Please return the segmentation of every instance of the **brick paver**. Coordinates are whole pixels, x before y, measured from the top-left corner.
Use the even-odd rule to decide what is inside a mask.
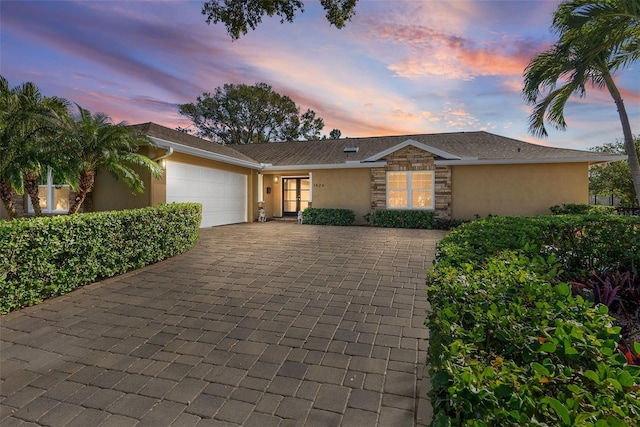
[[[290,222],[267,222],[202,229],[199,243],[187,253],[83,288],[35,306],[2,316],[0,330],[0,425],[97,426],[192,426],[199,425],[298,426],[421,426],[429,423],[430,411],[426,396],[425,360],[427,331],[423,325],[426,309],[425,272],[432,265],[436,243],[445,233],[437,231],[342,227],[301,226]]]

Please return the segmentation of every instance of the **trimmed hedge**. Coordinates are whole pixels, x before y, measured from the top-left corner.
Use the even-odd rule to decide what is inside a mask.
[[[458,227],[442,240],[438,248],[436,266],[429,272],[427,282],[429,299],[432,309],[425,323],[430,331],[428,361],[433,389],[430,393],[434,414],[431,426],[552,425],[631,426],[640,418],[640,367],[628,365],[625,358],[616,349],[620,328],[614,326],[606,306],[593,304],[571,294],[570,286],[558,280],[567,268],[584,268],[588,264],[616,260],[621,265],[637,265],[640,252],[640,222],[607,216],[596,217],[566,216],[529,218],[490,218]],[[578,262],[581,256],[589,256],[590,262]],[[579,251],[570,254],[566,250]]]
[[[434,211],[418,210],[378,210],[365,214],[364,218],[370,225],[378,227],[389,228],[429,229],[441,229],[446,230],[451,229],[463,223],[465,221],[455,220],[451,220],[436,218]]]
[[[563,204],[561,205],[556,205],[549,208],[553,215],[570,214],[576,214],[580,215],[591,214],[608,215],[606,214],[616,215],[616,208],[613,206],[598,205],[580,204]]]
[[[325,208],[308,208],[303,211],[303,224],[320,225],[349,226],[353,224],[355,220],[355,215],[354,211],[349,209]]]
[[[429,229],[433,229],[434,219],[434,211],[420,210],[377,210],[365,215],[364,219],[370,224],[377,227],[392,228]]]
[[[0,222],[0,306],[1,313],[36,304],[47,298],[64,294],[80,286],[156,262],[188,250],[197,243],[201,212],[201,205],[193,203],[183,203],[131,210],[19,219]]]
[[[474,262],[480,263],[502,251],[509,250],[517,250],[529,256],[552,255],[557,258],[562,265],[561,278],[577,279],[590,277],[590,272],[594,269],[612,268],[622,271],[626,271],[640,268],[640,218],[611,215],[559,215],[526,218],[510,217],[492,217],[464,224],[458,227],[440,243],[437,254],[438,260],[443,259],[458,266]]]

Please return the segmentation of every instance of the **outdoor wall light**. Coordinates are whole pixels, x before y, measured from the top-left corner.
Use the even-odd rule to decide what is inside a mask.
[[[279,180],[278,176],[274,176],[274,183],[278,184],[276,183],[278,183],[278,178]]]

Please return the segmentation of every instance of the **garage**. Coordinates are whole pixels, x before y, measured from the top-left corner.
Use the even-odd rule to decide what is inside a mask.
[[[179,202],[196,202],[202,204],[202,216],[201,228],[236,223],[247,222],[247,176],[243,174],[212,168],[181,163],[177,162],[166,161],[166,203]]]

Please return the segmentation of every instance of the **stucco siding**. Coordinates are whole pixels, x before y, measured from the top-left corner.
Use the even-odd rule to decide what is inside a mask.
[[[354,211],[356,216],[356,224],[365,224],[363,216],[371,211],[370,184],[370,178],[371,174],[369,169],[337,169],[335,170],[320,170],[312,172],[312,198],[313,202],[312,206],[316,208],[339,208],[350,209]]]
[[[264,205],[267,216],[279,217],[283,215],[282,210],[282,179],[294,177],[310,178],[311,190],[311,206],[315,208],[337,208],[352,209],[356,215],[356,224],[365,224],[363,216],[371,210],[370,186],[370,169],[328,169],[324,170],[275,171],[265,174],[263,179]],[[271,187],[271,193],[267,194],[267,187]]]
[[[550,206],[566,203],[588,203],[588,163],[556,163],[546,164],[465,166],[452,166],[452,217],[456,219],[472,219],[475,215],[486,216],[490,214],[510,216],[548,214]]]

